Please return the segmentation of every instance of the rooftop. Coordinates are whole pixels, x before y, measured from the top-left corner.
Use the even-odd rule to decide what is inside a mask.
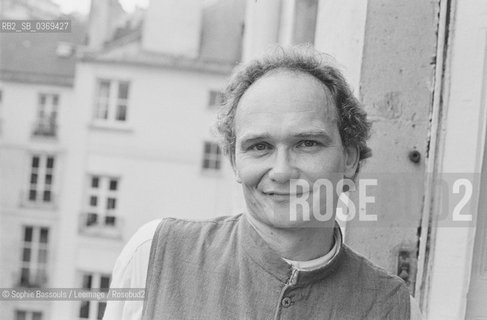
[[[72,23],[71,29],[71,33],[0,33],[0,80],[9,81],[18,81],[22,82],[50,84],[66,86],[72,86],[74,77],[77,46],[82,45],[84,42],[86,31],[86,25],[76,19],[71,19]]]
[[[124,64],[142,66],[166,68],[173,68],[222,74],[228,74],[239,61],[241,56],[245,7],[245,0],[216,0],[203,7],[202,11],[201,34],[199,52],[197,58],[192,58],[144,50],[142,38],[144,30],[143,21],[135,26],[131,31],[124,29],[121,37],[107,41],[102,50],[92,51],[86,51],[81,54],[81,61],[86,62],[110,64]]]

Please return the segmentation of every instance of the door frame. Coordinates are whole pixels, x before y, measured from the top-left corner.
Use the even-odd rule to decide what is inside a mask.
[[[444,58],[436,67],[431,136],[431,147],[426,170],[427,174],[425,201],[423,212],[416,293],[426,319],[461,319],[465,318],[473,255],[476,226],[464,227],[450,227],[438,226],[438,213],[441,208],[440,187],[435,181],[441,177],[442,173],[480,173],[486,145],[487,110],[487,2],[480,0],[463,1],[449,0],[440,0],[440,9],[438,48],[438,59]],[[473,183],[474,196],[467,213],[472,215],[475,222],[478,211],[480,188],[480,179],[475,179]]]

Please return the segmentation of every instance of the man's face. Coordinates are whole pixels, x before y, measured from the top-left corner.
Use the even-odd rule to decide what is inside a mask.
[[[313,184],[319,179],[328,179],[336,187],[336,182],[344,177],[352,177],[355,173],[357,161],[357,153],[355,148],[343,148],[337,124],[336,108],[328,91],[317,79],[308,74],[283,70],[278,70],[265,76],[254,83],[243,95],[237,108],[235,119],[236,145],[235,152],[235,169],[239,180],[242,184],[245,199],[249,213],[254,218],[269,225],[277,227],[302,227],[316,225],[317,220],[313,218],[313,199],[319,191],[320,214],[325,214],[327,202],[333,201],[333,218],[337,197],[335,189],[331,198],[326,196],[324,188],[313,191]],[[298,197],[306,197],[310,210],[310,221],[304,221],[300,206],[297,207],[297,219],[291,219],[292,194]],[[303,193],[302,188],[291,188],[291,179],[299,179],[310,186],[309,193]],[[327,226],[333,225],[333,219],[329,220]]]

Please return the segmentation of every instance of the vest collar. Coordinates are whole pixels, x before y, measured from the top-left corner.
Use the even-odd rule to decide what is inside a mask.
[[[285,284],[289,282],[294,268],[286,262],[273,250],[269,246],[262,238],[248,221],[246,216],[243,213],[240,218],[239,235],[243,249],[249,257],[265,271],[273,276]],[[326,265],[318,269],[310,271],[299,271],[295,272],[295,286],[304,286],[322,279],[333,273],[339,266],[343,257],[343,237],[339,226],[335,222],[334,233],[334,237],[338,243],[337,252]]]

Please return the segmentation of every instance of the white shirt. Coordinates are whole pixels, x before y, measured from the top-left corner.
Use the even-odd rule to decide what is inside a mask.
[[[146,279],[149,261],[151,242],[157,227],[161,221],[161,218],[150,222],[139,228],[126,245],[116,260],[112,275],[111,288],[144,288]],[[108,301],[103,320],[140,320],[142,317],[143,301]],[[298,270],[309,271],[319,268],[327,264],[333,257],[337,253],[340,241],[335,241],[333,248],[324,256],[308,261],[294,261],[283,259]],[[410,300],[411,312],[410,320],[423,320],[418,304],[412,296]]]

